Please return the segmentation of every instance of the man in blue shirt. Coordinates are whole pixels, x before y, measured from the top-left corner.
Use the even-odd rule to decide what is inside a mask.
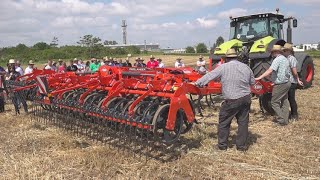
[[[288,123],[289,113],[289,109],[288,92],[291,86],[290,77],[290,71],[289,62],[286,57],[282,55],[283,51],[282,46],[278,45],[274,45],[271,51],[273,57],[275,58],[272,63],[269,69],[259,77],[255,80],[260,80],[267,76],[271,75],[272,81],[274,84],[272,92],[272,95],[271,104],[274,111],[277,116],[277,120],[275,122],[280,124],[281,125],[287,125]]]

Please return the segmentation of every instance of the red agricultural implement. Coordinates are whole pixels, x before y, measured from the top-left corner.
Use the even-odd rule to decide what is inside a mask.
[[[150,142],[160,142],[166,144],[171,144],[177,141],[181,134],[188,132],[196,122],[195,117],[196,112],[201,113],[201,102],[205,102],[209,106],[215,102],[214,97],[221,94],[221,85],[217,82],[210,82],[207,86],[199,88],[191,84],[203,76],[191,68],[176,69],[172,68],[146,69],[137,68],[101,66],[97,73],[77,73],[73,72],[63,73],[55,73],[51,71],[42,70],[36,71],[32,74],[22,77],[14,82],[9,82],[9,88],[21,98],[25,98],[32,101],[31,111],[35,120],[43,119],[46,122],[50,122],[66,129],[104,141],[116,142],[117,145],[122,144],[126,141],[130,142],[130,146],[135,146],[131,142],[149,143]],[[271,91],[271,84],[259,81],[251,88],[254,94],[261,95]]]

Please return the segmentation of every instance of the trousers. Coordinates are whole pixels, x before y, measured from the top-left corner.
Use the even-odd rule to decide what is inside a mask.
[[[288,123],[289,113],[289,108],[288,93],[291,86],[291,82],[286,82],[288,83],[278,84],[274,85],[272,92],[271,105],[272,107],[279,119],[277,120],[283,121],[286,123]]]
[[[291,114],[292,115],[296,116],[297,114],[298,116],[298,111],[297,104],[295,99],[295,95],[297,84],[293,83],[291,83],[291,86],[288,93],[288,99],[290,104]]]
[[[236,117],[238,126],[238,128],[236,140],[236,146],[239,148],[243,148],[245,147],[248,135],[248,130],[249,114],[251,103],[251,94],[248,95],[243,97],[235,100],[225,100],[222,104],[219,114],[218,136],[218,146],[221,147],[227,147],[227,143],[230,131],[230,126],[233,118]]]

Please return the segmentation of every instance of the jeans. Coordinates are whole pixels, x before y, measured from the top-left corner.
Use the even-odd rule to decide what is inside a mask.
[[[251,95],[248,95],[243,97],[236,100],[225,100],[223,103],[219,113],[218,137],[218,146],[221,147],[227,147],[227,141],[229,136],[230,130],[230,126],[233,118],[236,117],[238,125],[238,130],[236,140],[236,146],[239,148],[244,148],[245,146],[248,135],[248,130],[249,114],[251,103]]]

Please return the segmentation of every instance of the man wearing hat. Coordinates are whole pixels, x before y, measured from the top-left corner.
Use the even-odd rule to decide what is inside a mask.
[[[199,57],[199,61],[198,59],[197,64],[198,70],[200,67],[204,67],[205,68],[206,63],[203,59],[203,57],[201,54]]]
[[[277,117],[274,122],[279,124],[282,125],[287,125],[288,123],[289,113],[289,109],[288,92],[291,86],[290,77],[290,71],[289,62],[286,57],[282,55],[283,51],[282,46],[278,45],[274,45],[271,51],[272,57],[274,57],[275,58],[272,63],[269,69],[260,76],[261,77],[256,78],[256,80],[260,80],[270,75],[271,74],[272,81],[274,84],[272,92],[272,96],[271,103],[273,110],[274,110]]]
[[[303,86],[303,84],[300,80],[298,75],[296,65],[297,67],[297,60],[294,56],[293,46],[291,44],[287,43],[284,46],[283,50],[284,52],[284,56],[286,56],[289,61],[290,68],[291,70],[290,74],[290,78],[291,86],[288,93],[288,98],[290,106],[291,111],[289,117],[292,120],[298,120],[298,116],[297,105],[295,98],[295,93],[297,85],[298,84],[301,86]]]
[[[146,67],[146,64],[142,62],[145,61],[139,57],[137,58],[136,59],[136,63],[133,65],[136,67]]]
[[[16,62],[16,67],[15,65],[16,69],[16,73],[17,71],[20,75],[21,76],[25,75],[24,74],[24,72],[22,68],[21,69],[21,64],[19,60],[17,61]]]
[[[158,61],[156,61],[154,56],[152,54],[150,57],[150,60],[148,61],[146,66],[148,67],[146,68],[157,68],[159,64],[158,65]]]
[[[157,66],[160,68],[164,68],[165,66],[163,62],[162,63],[162,59],[158,58],[157,60],[159,65]]]
[[[176,60],[175,64],[175,68],[180,68],[185,67],[184,63],[180,60],[182,60],[179,56]]]
[[[132,67],[132,64],[130,62],[130,57],[127,57],[125,62],[123,64],[124,67]],[[130,53],[130,55],[131,55],[131,54]]]
[[[28,66],[25,70],[25,74],[29,74],[33,73],[34,68],[34,64],[33,60],[29,60]]]
[[[194,85],[201,87],[209,83],[210,81],[220,79],[222,87],[222,93],[224,100],[221,107],[219,114],[218,137],[218,144],[217,146],[219,150],[227,150],[228,146],[228,138],[230,130],[230,125],[234,117],[236,117],[238,125],[238,130],[237,134],[236,141],[237,150],[242,151],[246,151],[246,144],[248,133],[249,112],[251,104],[251,91],[250,86],[255,84],[254,74],[251,69],[246,65],[237,60],[237,54],[235,49],[229,49],[226,54],[226,63],[219,66],[196,81]]]

